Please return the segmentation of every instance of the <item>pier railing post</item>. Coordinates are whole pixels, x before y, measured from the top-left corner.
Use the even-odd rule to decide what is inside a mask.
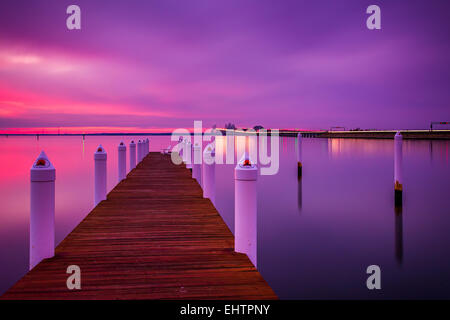
[[[118,182],[120,182],[124,179],[126,178],[126,147],[124,143],[122,142],[121,141],[118,147]]]
[[[148,155],[150,151],[149,150],[149,140],[150,139],[146,138],[146,147],[145,151],[146,149],[145,155]]]
[[[30,198],[30,251],[29,268],[30,270],[44,259],[54,257],[55,239],[55,187],[56,171],[43,150],[30,170],[31,191]]]
[[[130,165],[130,171],[136,167],[136,145],[134,141],[132,140],[129,146],[129,155],[130,161],[129,159]]]
[[[94,197],[94,201],[95,207],[100,201],[106,200],[107,176],[107,154],[102,145],[99,145],[94,155],[95,169],[95,176]]]
[[[208,146],[203,153],[204,157],[202,166],[203,188],[203,198],[209,198],[214,204],[215,198],[215,151],[212,147]]]
[[[201,169],[202,171],[202,149],[200,145],[199,144],[195,144],[193,148],[194,157],[193,166],[192,177],[195,178],[202,188],[201,173],[202,175]]]
[[[302,134],[300,133],[298,133],[297,140],[297,153],[298,171],[298,177],[300,178],[302,175]]]
[[[402,162],[403,154],[402,150],[403,146],[403,138],[399,130],[394,137],[394,179],[395,201],[395,207],[402,207],[403,197],[402,195],[403,191]]]
[[[245,153],[244,156],[235,168],[235,251],[246,254],[254,265],[257,266],[257,192],[256,188],[257,176],[257,166],[251,162],[247,153]]]

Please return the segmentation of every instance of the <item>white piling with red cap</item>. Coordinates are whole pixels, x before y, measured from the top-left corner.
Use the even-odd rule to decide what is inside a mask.
[[[203,153],[204,157],[202,167],[202,178],[203,198],[209,198],[214,204],[215,198],[215,150],[210,146],[208,146]]]
[[[34,163],[30,171],[31,190],[30,199],[30,244],[29,269],[31,269],[44,259],[53,257],[55,245],[55,187],[56,171],[43,150]]]
[[[107,154],[104,148],[100,144],[94,155],[95,169],[94,201],[95,206],[102,201],[106,200],[107,188]]]
[[[119,146],[118,147],[118,182],[120,182],[124,179],[126,178],[126,144],[125,146],[124,142],[120,142]]]
[[[256,188],[257,176],[257,166],[250,161],[248,153],[246,152],[235,168],[235,251],[238,252],[247,254],[247,255],[256,268],[257,265],[257,192]]]
[[[395,201],[395,206],[400,207],[402,206],[403,179],[402,174],[403,144],[403,138],[399,130],[394,137],[394,179]]]
[[[298,133],[297,140],[297,153],[298,171],[298,177],[300,178],[302,175],[302,134],[300,133]]]
[[[197,143],[193,146],[193,151],[194,157],[193,164],[192,177],[197,180],[197,181],[202,187],[201,173],[202,175],[202,150],[201,146]]]
[[[136,167],[136,145],[133,139],[130,143],[129,148],[129,155],[130,161],[129,159],[130,165],[130,171]]]

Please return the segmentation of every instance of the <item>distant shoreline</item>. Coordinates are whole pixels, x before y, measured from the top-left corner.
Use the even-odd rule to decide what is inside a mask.
[[[306,138],[339,138],[362,139],[393,139],[397,130],[390,130],[344,131],[301,131],[281,129],[279,131],[279,135],[283,137],[296,137],[300,132]],[[137,133],[67,133],[63,134],[51,133],[14,133],[10,134],[6,133],[0,133],[0,136],[6,137],[25,136],[79,136],[83,137],[88,136],[171,136],[173,133],[140,133],[136,132]],[[405,139],[426,140],[450,140],[450,130],[399,130]],[[247,135],[252,133],[240,130],[230,130],[220,129],[223,135],[230,132],[235,135]],[[268,135],[270,135],[270,128],[268,131]],[[177,133],[173,135],[183,135]]]
[[[84,133],[86,134],[80,133],[67,133],[63,134],[53,133],[0,133],[0,136],[156,136],[163,135],[161,136],[170,135],[173,133]]]

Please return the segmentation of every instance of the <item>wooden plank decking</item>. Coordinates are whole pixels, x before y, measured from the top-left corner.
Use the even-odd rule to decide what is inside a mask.
[[[102,202],[57,246],[55,257],[41,262],[3,295],[1,299],[277,299],[276,295],[252,264],[246,255],[234,253],[234,237],[210,201],[202,198],[201,188],[185,167],[172,164],[170,157],[152,152],[119,184],[109,194],[107,200]],[[67,277],[66,270],[69,265],[78,265],[81,269],[81,290],[68,290],[66,286]]]

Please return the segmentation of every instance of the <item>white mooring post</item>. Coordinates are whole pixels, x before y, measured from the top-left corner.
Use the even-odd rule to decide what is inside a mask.
[[[402,207],[403,180],[402,175],[402,162],[403,154],[402,150],[403,142],[403,138],[399,130],[394,137],[394,179],[395,201],[395,207]]]
[[[102,145],[99,145],[94,155],[95,169],[95,175],[94,198],[94,204],[96,207],[98,203],[106,199],[106,192],[107,184],[106,186],[107,178],[107,154]]]
[[[202,149],[200,145],[199,144],[195,144],[193,148],[193,155],[194,153],[193,164],[192,177],[196,179],[200,186],[202,187],[201,174],[202,174],[201,169],[202,171]]]
[[[138,140],[137,147],[137,164],[139,164],[142,160],[142,141],[140,140]]]
[[[130,161],[129,159],[130,165],[130,171],[136,167],[136,145],[134,141],[132,140],[129,146],[129,155]]]
[[[146,155],[149,154],[150,150],[149,152],[149,140],[150,139],[146,138]]]
[[[146,154],[146,141],[144,138],[142,141],[142,155],[141,153],[142,160],[145,158]]]
[[[251,162],[247,152],[235,168],[235,251],[238,252],[247,254],[247,255],[256,268],[257,265],[257,192],[256,188],[257,174],[257,166]]]
[[[300,133],[298,133],[297,140],[297,153],[298,171],[298,177],[300,178],[302,175],[302,134]]]
[[[30,243],[29,270],[33,268],[44,259],[54,257],[55,239],[55,187],[56,171],[43,150],[34,163],[30,171],[31,190],[30,199]]]
[[[208,146],[203,153],[204,157],[202,167],[202,176],[203,198],[209,198],[213,204],[215,200],[215,150],[210,146]]]
[[[126,147],[124,143],[125,142],[120,142],[119,146],[118,147],[118,181],[119,183],[124,179],[126,178]]]

